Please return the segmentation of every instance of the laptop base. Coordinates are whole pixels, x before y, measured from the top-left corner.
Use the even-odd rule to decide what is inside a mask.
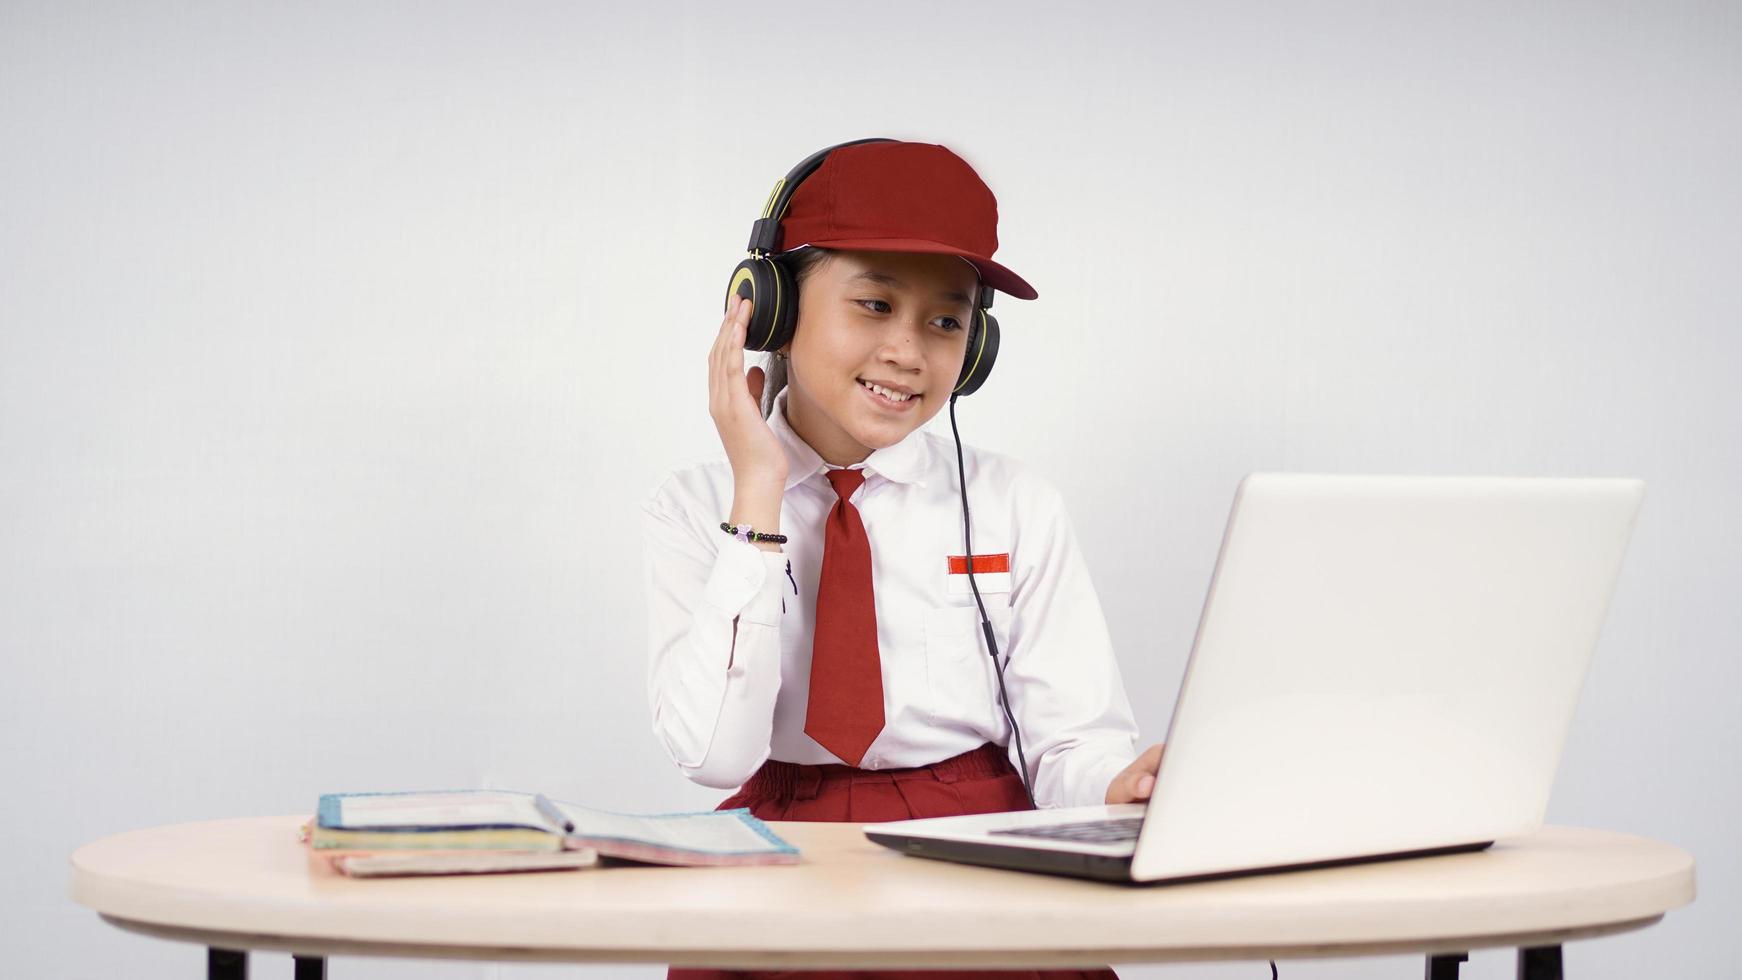
[[[1141,885],[1180,884],[1264,874],[1310,870],[1346,865],[1480,851],[1493,845],[1492,841],[1312,862],[1171,877],[1144,882],[1131,879],[1131,858],[1036,849],[1032,850],[973,842],[915,838],[879,832],[866,832],[868,840],[908,855],[997,868]]]

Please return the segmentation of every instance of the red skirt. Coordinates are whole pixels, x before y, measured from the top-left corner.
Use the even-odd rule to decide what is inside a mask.
[[[804,765],[768,760],[737,793],[724,800],[716,809],[748,807],[755,816],[766,821],[879,822],[954,815],[1030,810],[1023,783],[1001,747],[989,742],[979,748],[929,766],[902,769],[864,770],[842,764]],[[1110,968],[1047,970],[740,971],[673,967],[668,970],[668,980],[1119,980]]]

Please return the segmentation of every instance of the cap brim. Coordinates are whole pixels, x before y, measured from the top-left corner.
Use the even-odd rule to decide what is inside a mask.
[[[974,254],[953,246],[933,241],[914,239],[847,239],[802,243],[820,248],[913,253],[946,254],[959,256],[974,266],[979,273],[983,283],[1014,298],[1032,300],[1038,297],[1037,291],[1025,280],[1011,270],[987,257]]]

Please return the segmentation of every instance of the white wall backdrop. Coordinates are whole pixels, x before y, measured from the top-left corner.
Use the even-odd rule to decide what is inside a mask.
[[[1736,708],[1741,466],[1742,6],[1729,2],[1044,4],[76,3],[5,1],[0,11],[0,742],[9,866],[0,883],[6,971],[25,977],[198,976],[203,951],[118,932],[66,898],[67,856],[80,843],[131,828],[214,817],[308,812],[321,791],[467,786],[528,788],[619,809],[710,808],[723,794],[684,782],[647,727],[637,504],[667,469],[718,448],[706,411],[704,365],[728,275],[772,181],[815,148],[872,134],[945,143],[976,165],[1001,200],[1003,259],[1038,285],[1038,302],[999,301],[1006,340],[996,378],[960,411],[967,440],[1017,455],[1057,481],[1073,510],[1147,740],[1163,734],[1234,485],[1247,470],[1643,476],[1649,493],[1557,782],[1550,820],[1656,836],[1697,855],[1701,897],[1648,931],[1566,947],[1570,977],[1733,977],[1741,969]],[[335,978],[663,977],[660,967],[499,966],[337,958]],[[1283,978],[1418,977],[1418,958],[1282,962]],[[1121,968],[1123,977],[1267,978],[1263,963]],[[1509,954],[1477,951],[1465,977],[1511,977]],[[289,977],[288,958],[259,955],[255,976]]]

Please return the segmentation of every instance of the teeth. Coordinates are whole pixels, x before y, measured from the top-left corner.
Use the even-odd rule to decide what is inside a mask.
[[[904,402],[914,396],[910,394],[899,393],[876,384],[864,381],[860,381],[861,384],[876,393],[896,402]]]

